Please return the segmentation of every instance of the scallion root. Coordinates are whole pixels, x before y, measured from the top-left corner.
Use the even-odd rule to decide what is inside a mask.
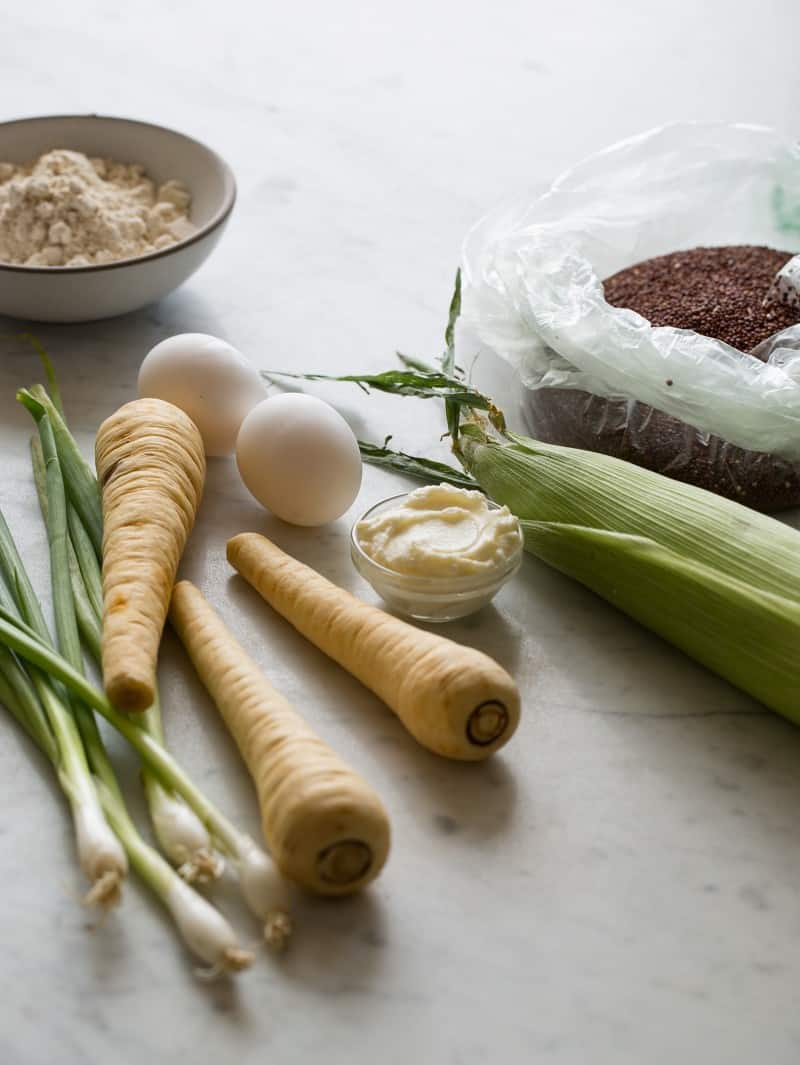
[[[79,783],[83,788],[82,799],[75,798],[79,789],[73,785],[66,793],[71,797],[79,860],[81,867],[92,886],[84,899],[85,905],[98,906],[106,910],[113,908],[121,899],[121,887],[128,870],[128,863],[123,846],[106,819],[93,791],[88,791],[89,778]]]
[[[83,904],[91,908],[97,907],[104,911],[109,911],[115,907],[121,902],[123,877],[115,870],[108,870],[100,875],[83,898]]]
[[[192,858],[186,861],[178,867],[178,873],[184,881],[190,884],[207,884],[219,879],[225,868],[225,862],[219,855],[209,850],[202,850],[195,853]]]
[[[255,959],[253,953],[239,948],[232,948],[225,952],[224,956],[219,963],[208,968],[195,968],[195,975],[202,981],[210,983],[222,977],[242,971],[250,967]]]
[[[282,952],[286,947],[293,931],[293,924],[290,916],[287,911],[277,910],[268,915],[264,927],[264,938],[268,947],[277,953]]]

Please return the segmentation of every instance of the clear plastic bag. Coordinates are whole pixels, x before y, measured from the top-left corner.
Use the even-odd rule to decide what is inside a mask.
[[[800,356],[795,345],[778,344],[766,362],[691,330],[655,327],[635,312],[606,303],[601,279],[644,259],[697,245],[758,244],[793,250],[800,240],[800,146],[764,127],[710,123],[680,123],[663,127],[625,141],[587,159],[558,179],[546,194],[493,211],[468,234],[462,256],[462,311],[456,338],[456,358],[465,366],[483,349],[493,352],[515,366],[525,387],[528,422],[532,433],[571,444],[607,451],[772,511],[800,502]]]

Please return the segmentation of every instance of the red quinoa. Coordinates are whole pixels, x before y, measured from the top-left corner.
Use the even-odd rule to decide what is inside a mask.
[[[800,503],[800,466],[769,455],[742,449],[698,430],[647,404],[604,398],[578,390],[542,388],[527,393],[532,434],[543,440],[612,455],[771,513]],[[764,305],[764,298],[777,272],[793,254],[753,245],[684,250],[641,262],[610,277],[604,284],[607,302],[631,309],[646,317],[652,325],[691,329],[748,352],[769,335],[800,321],[797,311],[780,304]]]
[[[766,337],[797,322],[798,312],[783,304],[764,305],[764,299],[776,274],[794,254],[759,246],[700,247],[652,258],[616,273],[604,282],[605,299],[613,306],[630,308],[648,319],[653,326],[670,326],[692,330],[725,342],[747,353]]]

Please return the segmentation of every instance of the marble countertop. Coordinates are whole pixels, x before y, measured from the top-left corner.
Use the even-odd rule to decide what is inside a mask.
[[[797,988],[800,983],[800,733],[533,559],[484,613],[447,628],[455,638],[489,651],[515,673],[524,695],[524,720],[510,748],[484,766],[449,764],[423,752],[374,698],[277,620],[230,572],[223,558],[226,536],[258,528],[359,595],[372,598],[347,559],[347,518],[321,531],[294,530],[271,521],[248,497],[227,460],[210,464],[206,499],[184,565],[278,685],[384,797],[394,822],[394,851],[380,880],[359,898],[333,903],[297,895],[297,942],[280,962],[264,957],[236,983],[204,984],[156,903],[132,879],[122,909],[100,924],[78,904],[82,886],[62,797],[18,730],[6,724],[0,745],[0,890],[4,902],[0,1058],[4,1065],[106,1065],[175,1062],[480,1065],[484,1063],[794,1065],[800,1055]],[[800,82],[795,51],[800,18],[795,0],[544,5],[516,0],[490,5],[432,1],[273,5],[141,2],[128,6],[34,0],[5,13],[0,48],[1,116],[92,111],[134,116],[181,128],[208,141],[231,161],[240,183],[238,208],[219,248],[194,279],[160,304],[121,319],[83,326],[35,328],[61,373],[66,406],[88,452],[99,420],[133,395],[137,365],[150,346],[171,333],[200,330],[225,336],[262,366],[344,371],[387,367],[395,351],[438,353],[461,238],[469,225],[499,198],[538,186],[592,149],[671,118],[723,118],[794,127]],[[208,792],[254,834],[259,829],[252,788],[213,708],[168,634],[163,655],[163,691],[169,743]],[[48,588],[47,553],[29,475],[27,414],[14,403],[14,390],[39,376],[27,347],[5,336],[0,343],[0,500],[43,596]],[[391,431],[409,450],[429,448],[443,429],[441,413],[430,405],[321,388],[372,439]],[[369,469],[354,512],[397,489],[401,481]],[[134,763],[114,744],[136,815],[143,815]],[[232,892],[219,900],[246,939],[257,933]],[[0,334],[20,326],[2,319]]]

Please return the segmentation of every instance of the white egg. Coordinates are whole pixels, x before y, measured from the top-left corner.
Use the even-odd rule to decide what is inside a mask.
[[[287,393],[264,400],[251,410],[242,424],[236,446],[236,458],[243,481],[254,497],[278,517],[293,524],[307,526],[321,525],[339,518],[355,500],[361,484],[362,466],[357,440],[344,418],[332,407],[316,397],[297,393]]]
[[[240,426],[248,412],[266,396],[266,389],[255,367],[235,348],[221,339],[201,333],[186,333],[167,338],[152,349],[141,363],[138,380],[139,397],[154,397],[170,402],[184,411],[195,422],[202,436],[206,452],[210,456],[229,455],[234,451]]]

